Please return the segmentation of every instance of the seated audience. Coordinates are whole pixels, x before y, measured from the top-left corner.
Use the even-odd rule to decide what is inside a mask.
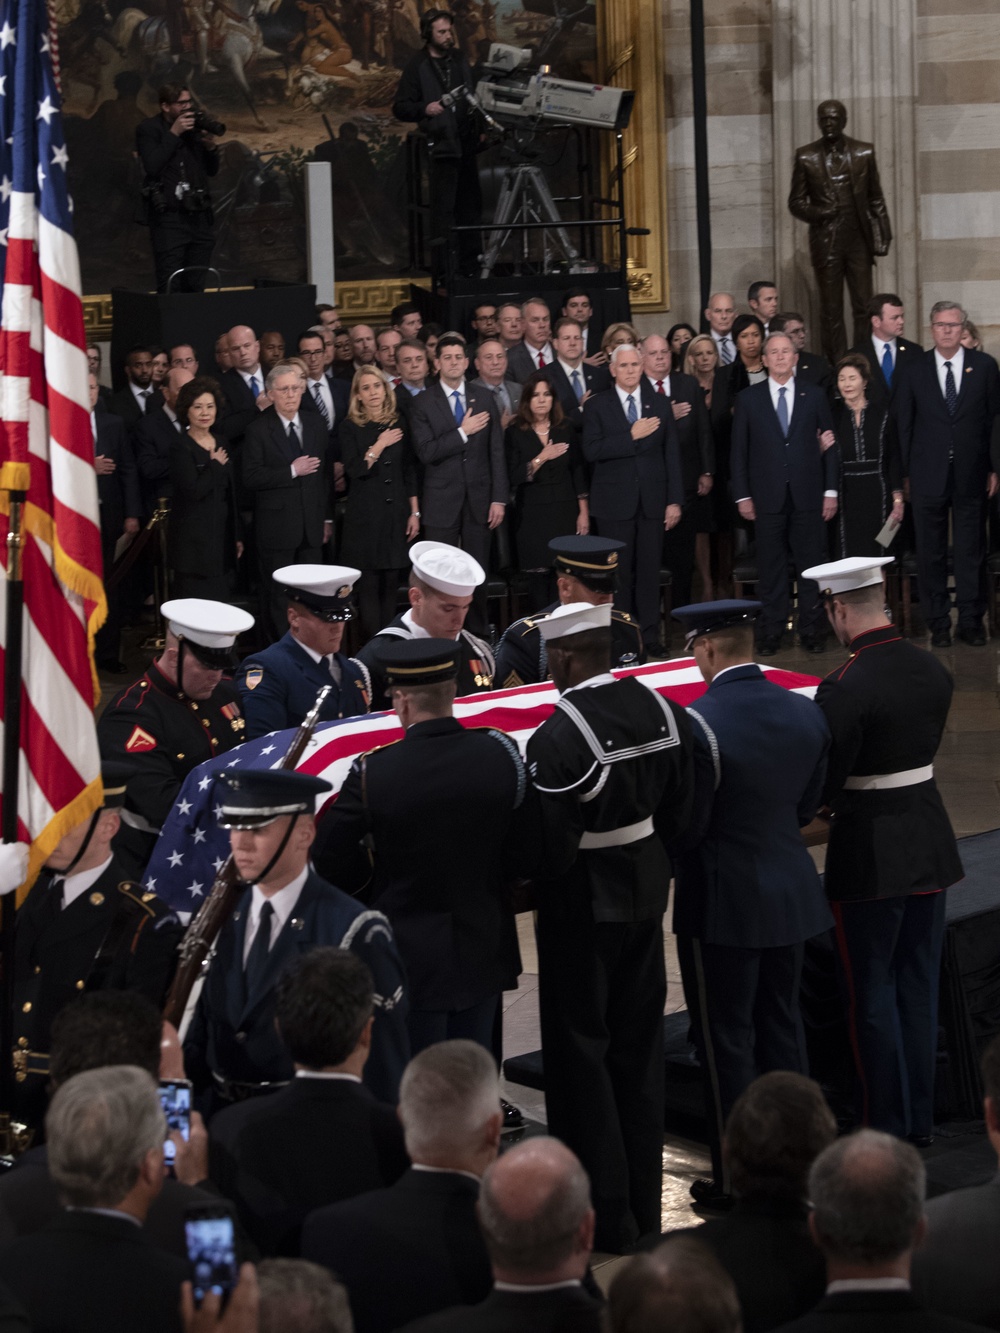
[[[259,1296],[258,1333],[354,1333],[355,1328],[346,1290],[325,1268],[301,1259],[276,1258],[264,1260],[257,1269]]]
[[[211,1122],[211,1174],[221,1191],[235,1202],[246,1229],[264,1254],[297,1255],[302,1221],[314,1209],[394,1183],[408,1167],[402,1132],[393,1108],[380,1104],[360,1082],[370,1050],[374,1003],[372,975],[362,960],[345,950],[322,946],[302,956],[278,979],[274,1020],[294,1063],[295,1078],[278,1092],[237,1103],[219,1112]]]
[[[25,1308],[37,1333],[71,1329],[76,1333],[173,1333],[181,1328],[180,1307],[181,1285],[188,1273],[188,1264],[154,1245],[142,1229],[149,1209],[163,1187],[166,1122],[153,1077],[146,1071],[133,1066],[101,1067],[74,1076],[56,1090],[46,1118],[49,1170],[67,1208],[36,1233],[20,1237],[0,1253],[0,1278]]]
[[[867,1333],[871,1330],[896,1333],[969,1333],[978,1326],[926,1310],[909,1287],[912,1256],[927,1233],[923,1207],[927,1174],[916,1148],[884,1132],[864,1129],[829,1145],[818,1157],[809,1174],[810,1232],[826,1259],[827,1293],[813,1311],[784,1326],[788,1333]]]
[[[607,1326],[609,1333],[741,1333],[741,1310],[737,1292],[732,1282],[711,1252],[693,1235],[672,1235],[649,1253],[635,1256],[615,1276],[609,1289]]]
[[[603,1304],[584,1288],[592,1249],[595,1219],[587,1175],[576,1156],[555,1138],[533,1138],[512,1148],[484,1173],[477,1212],[493,1270],[494,1288],[486,1300],[473,1307],[459,1307],[407,1324],[405,1333],[550,1333],[571,1329],[578,1333],[599,1333]]]
[[[460,1303],[471,1304],[486,1298],[491,1286],[489,1261],[475,1217],[480,1178],[497,1156],[502,1118],[496,1066],[488,1052],[472,1041],[454,1040],[428,1047],[410,1062],[401,1081],[399,1111],[412,1168],[394,1186],[312,1212],[302,1231],[302,1257],[328,1266],[347,1286],[357,1333],[381,1333]]]
[[[941,1195],[926,1204],[927,1233],[913,1260],[913,1290],[933,1310],[991,1328],[1000,1329],[1000,1266],[996,1263],[1000,1235],[1000,1174],[986,1183]],[[984,1091],[984,1120],[991,1145],[1000,1160],[1000,1037],[995,1037],[984,1050],[981,1062]]]

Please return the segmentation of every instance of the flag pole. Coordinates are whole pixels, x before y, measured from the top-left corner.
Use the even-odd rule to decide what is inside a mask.
[[[2,842],[17,843],[18,823],[23,623],[23,510],[26,492],[12,489],[9,494],[9,513],[6,543],[6,608],[4,690],[4,736],[2,762]],[[11,1124],[15,1087],[13,1057],[14,952],[16,892],[9,892],[0,899],[0,956],[2,963],[0,982],[0,1158],[12,1159],[15,1153]]]

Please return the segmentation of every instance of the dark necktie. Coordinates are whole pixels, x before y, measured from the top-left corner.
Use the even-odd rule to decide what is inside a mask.
[[[783,436],[787,441],[789,430],[789,419],[786,398],[786,387],[780,387],[778,392],[777,415],[780,428]]]
[[[328,411],[323,398],[320,384],[317,382],[313,382],[313,394],[315,402],[328,430],[330,430],[332,425]]]
[[[141,401],[140,405],[142,414],[147,412],[149,405],[149,399],[152,391],[149,388],[140,390],[140,397]]]
[[[579,369],[574,369],[571,376],[571,384],[578,403],[581,402],[584,394],[584,389],[581,378]]]
[[[544,369],[546,364],[543,352],[539,350],[538,355],[538,369]]]
[[[633,394],[628,396],[627,417],[630,424],[634,424],[638,418],[638,414]]]
[[[293,457],[297,457],[301,451],[301,444],[297,430],[294,421],[289,424],[287,435],[290,450],[291,450]]]
[[[503,415],[509,410],[509,400],[506,390],[502,384],[493,388],[494,395],[499,412]]]
[[[953,373],[951,360],[944,363],[946,369],[945,384],[945,397],[947,409],[950,416],[954,417],[957,411],[958,401],[955,381]]]
[[[666,396],[664,388],[664,381],[661,379],[655,382],[656,391],[660,394]]]
[[[892,351],[890,346],[887,342],[884,346],[881,367],[882,371],[887,387],[891,388],[893,372],[893,360]]]
[[[256,375],[250,376],[249,386],[255,400],[259,397],[261,390],[260,383]]]
[[[271,941],[271,926],[274,910],[270,902],[265,901],[261,909],[258,925],[247,959],[245,970],[245,980],[246,994],[248,999],[254,994],[261,981],[268,959]]]

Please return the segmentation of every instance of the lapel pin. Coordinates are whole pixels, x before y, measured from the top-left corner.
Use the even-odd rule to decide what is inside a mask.
[[[965,373],[968,374],[972,373],[973,368],[970,366],[965,368]]]
[[[238,910],[233,913],[233,918],[234,922],[240,921],[242,913]]]
[[[293,930],[300,931],[304,928],[304,920],[293,916],[290,923]]]

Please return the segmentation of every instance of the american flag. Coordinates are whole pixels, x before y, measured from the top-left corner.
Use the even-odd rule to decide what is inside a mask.
[[[242,745],[222,757],[206,761],[190,772],[161,832],[143,883],[178,913],[196,912],[229,854],[229,834],[217,826],[221,810],[215,788],[216,776],[241,769],[274,767],[281,761],[295,733],[291,728]],[[399,739],[404,735],[394,712],[381,712],[319,725],[296,768],[331,782],[333,791],[323,804],[333,801],[356,756]],[[455,701],[455,715],[465,726],[502,729],[515,739],[523,753],[531,733],[552,713],[558,696],[550,681],[535,685],[468,696]],[[682,706],[692,704],[707,688],[692,657],[614,671],[617,677],[633,675]],[[793,691],[813,696],[818,682],[816,677],[763,665],[767,677]]]
[[[67,190],[67,159],[54,57],[55,29],[43,0],[0,0],[0,277],[3,292],[0,319],[0,548],[5,563],[11,491],[25,491],[23,572],[25,601],[21,699],[21,742],[18,840],[31,844],[28,888],[48,854],[67,830],[85,819],[101,803],[100,764],[93,713],[99,690],[93,664],[93,636],[105,618],[98,505],[89,405],[79,262],[71,225],[72,203]],[[6,649],[6,584],[0,579],[0,668]]]

